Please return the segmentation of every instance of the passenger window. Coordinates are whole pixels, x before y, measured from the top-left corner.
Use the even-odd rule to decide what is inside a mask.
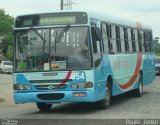
[[[107,33],[108,41],[109,50],[113,50],[113,46],[111,40],[112,33],[111,32],[111,25],[109,24],[106,25],[107,29]]]
[[[125,48],[124,35],[124,30],[122,26],[120,26],[120,37],[121,49],[123,53],[125,52]]]
[[[144,44],[145,52],[149,52],[150,51],[150,47],[149,42],[150,41],[149,34],[150,36],[149,32],[144,32]]]
[[[129,48],[129,52],[132,52],[132,42],[131,33],[131,29],[129,28],[127,28],[128,34],[128,42]]]
[[[133,31],[135,36],[135,40],[136,52],[140,51],[139,50],[138,37],[138,33],[136,29]]]
[[[153,52],[153,43],[152,36],[152,32],[149,32],[149,42],[150,52]]]
[[[106,39],[107,37],[106,24],[103,23],[102,26],[102,35],[103,39]]]
[[[121,52],[121,46],[120,35],[120,31],[119,26],[116,26],[116,40],[117,52]]]
[[[143,43],[144,42],[143,31],[141,30],[139,31],[138,32],[138,36],[139,46],[139,50],[140,52],[144,52],[144,48]]]
[[[93,26],[91,32],[92,32],[92,36],[93,48],[94,53],[100,53],[101,51],[100,44],[100,40],[99,42],[97,35],[96,30]]]
[[[132,48],[133,52],[136,52],[136,48],[135,39],[135,33],[133,29],[131,29],[131,34],[132,44]]]
[[[102,24],[102,30],[103,44],[104,52],[107,53],[108,53],[109,49],[108,42],[108,38],[107,33],[106,24]]]
[[[138,40],[139,52],[142,52],[142,46],[140,40],[141,39],[140,36],[140,31],[138,29]]]
[[[111,25],[111,31],[112,37],[111,41],[114,53],[118,52],[117,51],[116,40],[116,30],[114,25]]]
[[[128,53],[129,52],[129,48],[128,37],[127,28],[125,27],[123,28],[124,32],[124,36],[125,48],[125,52]]]

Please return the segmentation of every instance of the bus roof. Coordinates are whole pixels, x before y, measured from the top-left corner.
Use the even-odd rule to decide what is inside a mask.
[[[16,17],[16,18],[20,16],[34,15],[39,14],[45,14],[54,13],[58,13],[73,12],[83,12],[87,13],[88,17],[91,19],[99,20],[102,21],[115,24],[120,25],[131,27],[142,29],[152,30],[151,26],[144,24],[142,24],[142,23],[138,21],[134,21],[122,18],[112,15],[111,15],[107,13],[106,14],[97,12],[92,10],[78,11],[80,10],[76,11],[65,11],[67,10],[63,11],[59,10],[60,11],[56,11],[47,13],[36,13],[20,15]]]
[[[122,18],[117,16],[111,15],[107,13],[105,14],[92,11],[89,11],[87,12],[90,19],[91,18],[96,20],[100,20],[105,22],[112,23],[119,25],[123,25],[125,26],[139,28],[151,30],[152,29],[151,26],[144,24],[138,21],[135,21]]]

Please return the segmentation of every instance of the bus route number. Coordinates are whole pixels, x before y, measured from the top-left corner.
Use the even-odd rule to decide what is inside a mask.
[[[72,79],[78,80],[81,79],[85,79],[85,73],[83,72],[81,73],[74,73],[72,77]]]

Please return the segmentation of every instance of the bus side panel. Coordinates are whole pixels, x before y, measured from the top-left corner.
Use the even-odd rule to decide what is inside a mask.
[[[141,63],[142,55],[134,54],[119,54],[115,55],[111,55],[110,58],[111,65],[114,78],[114,82],[113,87],[117,86],[119,88],[119,92],[113,90],[113,95],[117,95],[131,90],[135,89],[137,81],[138,81],[138,77],[139,71],[137,73],[137,69],[139,70],[141,66]]]
[[[108,58],[109,57],[104,55],[102,59],[101,58],[101,62],[100,65],[96,68],[94,70],[94,81],[95,81],[94,83],[95,87],[95,91],[96,99],[95,101],[101,100],[105,98],[105,89],[107,81],[107,74],[111,73],[112,69],[111,71],[110,63]]]
[[[109,75],[111,76],[113,80],[112,95],[117,95],[123,93],[123,92],[114,81],[115,81],[114,78],[115,80],[112,67],[110,61],[113,58],[112,55],[103,55],[103,57],[101,61],[101,64],[94,70],[94,74],[95,88],[95,95],[97,96],[95,101],[101,100],[105,98],[105,88],[107,83],[107,79]]]
[[[143,58],[144,56],[143,61],[144,59],[143,64],[142,70],[143,72],[143,84],[146,85],[151,84],[155,78],[156,77],[155,70],[154,56],[153,53],[147,53],[149,54],[144,54]]]
[[[122,93],[128,91],[138,88],[139,75],[140,71],[141,69],[143,73],[143,84],[146,85],[152,83],[155,78],[155,72],[154,57],[152,53],[148,54],[144,55],[146,54],[138,53],[140,54],[131,54],[109,55],[110,64],[113,81],[113,95],[117,95]]]
[[[104,98],[105,88],[107,81],[108,74],[109,76],[110,74],[113,80],[112,94],[113,96],[138,88],[139,73],[143,66],[143,59],[146,58],[142,56],[144,55],[140,53],[138,54],[130,54],[104,55],[103,56],[101,64],[96,70],[95,68],[95,75],[94,73],[95,79],[95,88],[97,88],[97,90],[96,91],[98,95],[97,99],[101,99]],[[148,82],[151,82],[154,78],[155,77],[151,78],[152,74],[150,73],[147,75],[151,75],[149,78],[147,78],[151,80]],[[150,60],[151,63],[152,59],[152,57]],[[148,69],[145,70],[148,71]],[[150,65],[149,63],[148,65]],[[146,77],[145,75],[144,77]],[[154,74],[153,75],[154,77]]]

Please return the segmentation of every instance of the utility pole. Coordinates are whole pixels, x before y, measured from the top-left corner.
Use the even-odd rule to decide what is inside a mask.
[[[64,2],[65,1],[61,0],[60,7],[61,10],[63,10]]]
[[[65,10],[71,10],[72,8],[73,3],[72,0],[65,0],[64,6],[65,8]]]
[[[77,3],[73,3],[72,0],[64,0],[66,1],[62,0],[61,0],[60,7],[61,10],[65,9],[66,10],[71,10],[72,9],[72,5],[74,4],[78,4]]]

